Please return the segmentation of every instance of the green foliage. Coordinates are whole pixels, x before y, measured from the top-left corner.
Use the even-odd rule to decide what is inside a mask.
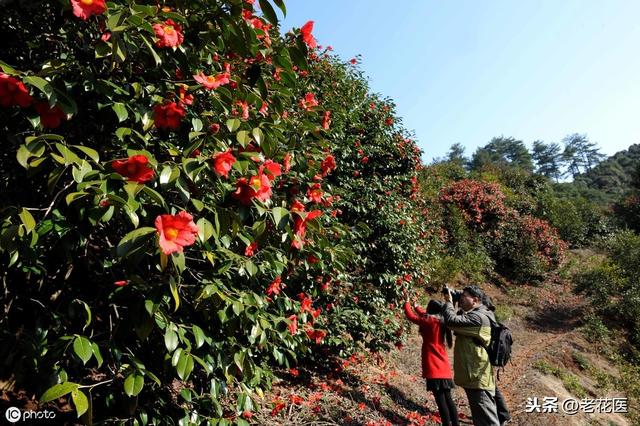
[[[628,149],[619,152],[601,162],[591,170],[579,175],[575,179],[576,184],[584,185],[589,188],[597,189],[607,194],[609,201],[624,194],[631,188],[634,172],[640,161],[640,144],[633,144]]]
[[[486,145],[477,149],[472,158],[471,163],[471,169],[478,171],[482,169],[486,166],[497,165],[506,165],[524,169],[531,172],[533,168],[532,156],[523,142],[512,137],[502,137],[495,137]]]
[[[618,324],[623,324],[629,334],[631,342],[636,346],[640,345],[640,236],[630,231],[621,231],[604,242],[604,249],[608,256],[604,261],[588,270],[576,274],[576,291],[590,296],[593,306],[597,313],[612,320]]]

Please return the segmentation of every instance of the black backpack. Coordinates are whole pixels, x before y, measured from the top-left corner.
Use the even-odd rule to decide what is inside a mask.
[[[479,340],[474,339],[476,343],[485,348],[488,354],[490,363],[494,366],[499,367],[503,367],[507,364],[511,357],[513,339],[511,331],[506,325],[494,321],[488,316],[491,326],[491,339],[487,347],[482,345]]]

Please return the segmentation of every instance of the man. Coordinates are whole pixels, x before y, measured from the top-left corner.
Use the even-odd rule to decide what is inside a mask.
[[[482,347],[488,345],[491,339],[491,321],[495,322],[494,314],[482,303],[484,292],[476,285],[464,287],[458,302],[461,312],[457,314],[453,304],[453,299],[450,289],[445,297],[447,301],[443,314],[445,325],[451,329],[456,336],[454,351],[454,382],[465,390],[472,414],[474,426],[499,426],[495,397],[495,384],[493,367],[490,362],[487,351]]]

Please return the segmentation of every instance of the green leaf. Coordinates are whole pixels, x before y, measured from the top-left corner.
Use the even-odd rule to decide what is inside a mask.
[[[203,242],[205,242],[209,239],[214,235],[214,229],[212,224],[208,220],[204,218],[200,218],[197,222],[199,239]]]
[[[148,195],[157,205],[165,207],[165,201],[161,194],[149,187],[145,185],[142,189],[142,192]]]
[[[278,26],[278,19],[276,14],[273,8],[270,3],[266,0],[259,0],[260,7],[264,16],[266,17],[269,22],[273,24],[273,26]]]
[[[234,362],[235,364],[241,372],[243,369],[243,364],[245,356],[245,353],[243,352],[236,352],[234,355]]]
[[[124,385],[124,389],[126,394],[131,397],[135,396],[139,394],[143,388],[144,384],[144,376],[135,373],[129,375],[125,380]]]
[[[115,132],[116,138],[117,136],[119,140],[123,140],[124,137],[132,134],[132,130],[131,128],[119,127]]]
[[[305,56],[297,47],[293,46],[289,48],[289,52],[292,60],[295,65],[302,70],[308,70],[308,65],[307,60]]]
[[[241,123],[239,119],[229,119],[226,121],[226,125],[230,132],[233,132],[238,129]]]
[[[86,338],[82,336],[77,336],[74,340],[73,344],[73,348],[75,353],[83,362],[84,365],[90,360],[93,354],[93,350],[91,342]]]
[[[200,132],[201,129],[202,131],[203,125],[202,121],[198,118],[193,118],[192,121],[193,132]]]
[[[158,67],[162,65],[162,61],[160,57],[152,46],[147,36],[141,34],[141,38],[151,53],[156,65],[156,67]]]
[[[283,14],[286,18],[287,12],[286,7],[284,1],[282,0],[274,0],[274,3],[280,8],[283,13]]]
[[[124,257],[131,253],[140,249],[149,238],[152,233],[156,232],[156,229],[152,227],[142,227],[130,232],[121,239],[117,247],[116,252],[119,257]]]
[[[103,359],[101,353],[97,344],[96,343],[92,343],[92,350],[98,364],[98,368],[102,365],[103,361]]]
[[[173,175],[173,170],[171,166],[167,165],[165,165],[160,175],[159,182],[161,185],[165,185],[171,181],[172,173]]]
[[[78,384],[70,382],[65,382],[53,386],[46,390],[40,398],[40,402],[44,403],[55,400],[63,396],[68,394],[74,390],[78,388]]]
[[[92,315],[91,310],[89,306],[86,302],[82,301],[79,301],[83,306],[87,315],[87,318],[84,326],[83,327],[83,332],[91,323],[92,319]],[[94,345],[96,344],[92,344],[92,348]]]
[[[21,220],[24,225],[27,232],[30,232],[35,228],[36,224],[35,220],[31,214],[27,209],[23,208],[19,214],[19,218],[20,216]]]
[[[84,414],[88,410],[89,406],[89,402],[87,396],[79,389],[74,389],[71,393],[72,398],[74,405],[76,409],[77,416],[78,418]]]
[[[5,73],[14,76],[18,76],[19,74],[17,71],[3,61],[0,61],[0,70],[1,70]]]
[[[199,326],[195,325],[192,326],[192,331],[195,338],[196,344],[196,348],[199,348],[204,344],[205,340],[205,336],[203,331]]]
[[[128,118],[128,111],[126,107],[123,103],[114,103],[112,106],[113,111],[115,112],[118,118],[119,122],[123,122],[124,121]]]
[[[170,290],[174,300],[175,305],[174,310],[174,312],[177,311],[180,305],[180,298],[179,296],[176,282],[172,279],[170,281]],[[172,260],[175,264],[176,260],[175,255],[176,254],[172,255]],[[180,254],[182,254],[182,261],[184,264],[184,256],[181,252]]]
[[[253,276],[258,272],[258,268],[257,267],[251,260],[247,260],[245,263],[244,267],[247,272],[250,275],[248,276]]]
[[[165,345],[168,351],[169,352],[173,352],[176,348],[178,344],[178,337],[176,333],[176,332],[169,328],[166,330],[164,338]]]
[[[99,41],[95,46],[95,57],[97,58],[101,58],[106,57],[111,55],[112,51],[112,47],[111,43],[108,43],[103,41]]]
[[[98,152],[95,150],[82,145],[71,145],[74,147],[85,153],[88,157],[92,159],[94,162],[99,163],[100,160]]]
[[[63,162],[65,166],[74,163],[80,165],[83,160],[78,157],[69,147],[60,143],[55,143],[56,148],[64,158]]]
[[[171,357],[171,362],[172,366],[176,367],[178,363],[183,350],[182,348],[177,348],[174,352],[172,358]]]
[[[264,135],[261,129],[256,127],[257,128],[253,128],[252,133],[252,134],[254,138],[258,144],[259,145],[261,144],[264,138]]]
[[[56,98],[53,86],[46,80],[40,77],[36,76],[23,77],[23,81],[28,84],[34,86],[40,90],[46,97],[50,105],[55,104]]]
[[[236,140],[244,147],[245,147],[251,142],[251,138],[249,136],[249,132],[244,130],[240,131],[236,134]]]
[[[290,214],[288,210],[284,208],[280,207],[275,207],[272,209],[272,213],[274,218],[274,222],[277,228],[278,227],[280,226],[282,220],[284,219],[288,220]]]
[[[179,359],[178,364],[176,368],[178,375],[182,380],[186,380],[191,373],[194,367],[194,362],[193,358],[190,354],[186,352],[182,352]]]

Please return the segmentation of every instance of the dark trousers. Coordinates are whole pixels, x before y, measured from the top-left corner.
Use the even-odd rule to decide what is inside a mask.
[[[457,409],[453,400],[451,396],[451,389],[441,389],[437,390],[432,390],[439,412],[443,426],[459,426]]]
[[[495,397],[495,392],[491,390],[476,389],[464,388],[469,402],[469,407],[471,411],[474,426],[500,426],[500,422],[498,420]]]
[[[500,392],[496,386],[495,393],[495,398],[497,410],[498,418],[501,425],[505,422],[511,419],[511,417],[507,407],[506,402],[503,396]]]

